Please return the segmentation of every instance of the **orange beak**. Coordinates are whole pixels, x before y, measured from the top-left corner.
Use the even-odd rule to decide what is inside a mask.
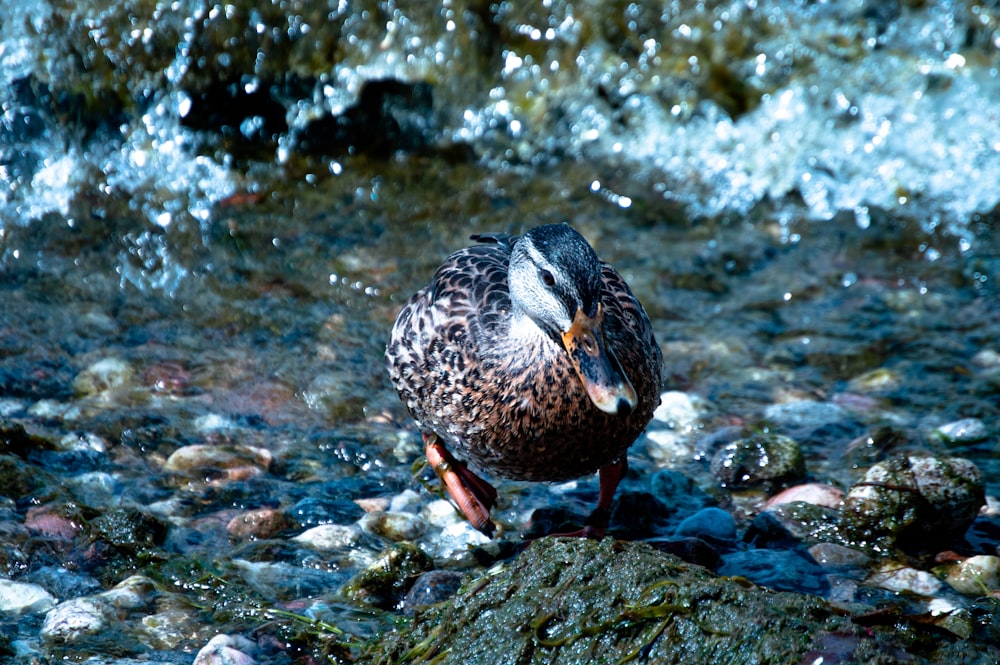
[[[606,348],[603,331],[603,307],[599,305],[596,317],[590,318],[579,308],[568,331],[562,333],[562,341],[591,401],[601,410],[612,415],[628,415],[637,405],[637,394],[622,370],[617,360]]]

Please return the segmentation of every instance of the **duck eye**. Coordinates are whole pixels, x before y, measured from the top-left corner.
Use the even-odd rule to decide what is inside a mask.
[[[549,270],[542,269],[540,272],[540,277],[544,284],[550,287],[554,286],[556,281],[554,276]]]

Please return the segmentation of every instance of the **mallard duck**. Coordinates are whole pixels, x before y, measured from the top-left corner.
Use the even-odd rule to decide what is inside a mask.
[[[566,481],[599,471],[598,505],[579,531],[564,535],[603,538],[616,488],[627,470],[627,450],[647,425],[659,400],[662,357],[646,313],[618,271],[600,259],[584,238],[567,224],[551,224],[533,228],[522,235],[486,234],[470,236],[479,243],[450,255],[437,270],[429,285],[412,296],[396,318],[385,353],[390,379],[423,434],[426,456],[455,504],[471,524],[489,537],[495,532],[489,514],[498,497],[494,488],[472,470],[512,479],[535,481]]]

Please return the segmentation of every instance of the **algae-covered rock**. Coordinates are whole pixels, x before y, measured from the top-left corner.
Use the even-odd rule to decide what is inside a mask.
[[[400,603],[418,576],[433,569],[433,560],[418,547],[410,543],[395,543],[389,548],[373,563],[347,583],[344,588],[344,595],[354,600],[364,602],[388,610]]]
[[[734,441],[721,448],[713,458],[711,465],[712,474],[721,486],[736,488],[760,486],[773,487],[799,479],[804,473],[804,463],[799,445],[796,441],[786,436],[762,433]]]
[[[861,480],[850,488],[842,507],[839,527],[845,538],[859,544],[882,547],[941,547],[950,538],[961,536],[968,528],[985,502],[985,490],[981,474],[972,463],[965,459],[896,456],[869,469]]]
[[[723,578],[638,542],[544,539],[534,542],[524,553],[467,587],[453,599],[423,611],[391,633],[380,637],[359,660],[364,663],[488,663],[492,665],[540,663],[727,663],[878,662],[945,662],[956,653],[933,655],[926,660],[902,644],[874,629],[855,626],[850,617],[815,596],[764,590],[738,578]],[[961,657],[983,664],[1000,654],[995,647],[963,643]]]

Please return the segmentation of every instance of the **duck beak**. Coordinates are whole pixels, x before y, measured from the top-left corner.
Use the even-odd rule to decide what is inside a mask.
[[[562,341],[591,401],[601,410],[612,415],[628,415],[637,405],[637,397],[634,389],[622,370],[617,360],[606,347],[603,331],[603,306],[598,306],[597,314],[592,319],[579,308],[568,331],[562,333]]]

